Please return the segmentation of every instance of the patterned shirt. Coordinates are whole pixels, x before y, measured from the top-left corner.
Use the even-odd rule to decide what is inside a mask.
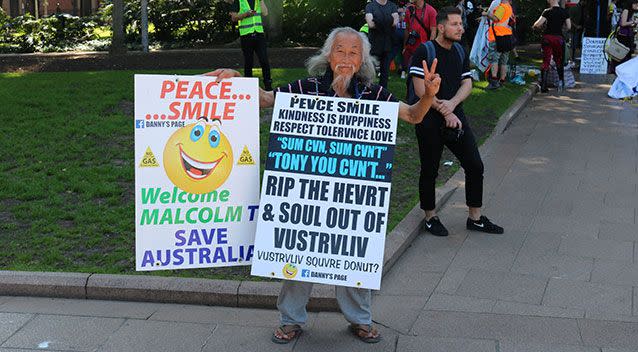
[[[295,81],[283,86],[279,87],[274,90],[275,94],[279,92],[298,94],[303,94],[323,96],[336,97],[337,93],[333,90],[331,86],[333,79],[333,72],[328,70],[322,77],[311,77]],[[390,92],[386,89],[376,84],[365,85],[359,80],[355,76],[352,80],[348,90],[352,98],[366,100],[398,102],[398,99]]]

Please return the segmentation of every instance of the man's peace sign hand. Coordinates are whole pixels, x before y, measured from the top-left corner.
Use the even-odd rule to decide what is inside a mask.
[[[434,96],[438,93],[440,86],[441,81],[441,77],[436,73],[436,69],[438,61],[435,57],[432,63],[431,69],[428,69],[427,62],[424,60],[422,61],[424,76],[425,96]]]

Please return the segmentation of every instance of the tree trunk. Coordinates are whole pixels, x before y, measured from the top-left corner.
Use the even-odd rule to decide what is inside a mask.
[[[149,52],[148,29],[148,0],[141,0],[141,30],[142,52]]]
[[[278,42],[282,40],[283,14],[283,0],[264,0],[268,8],[269,15],[265,18],[263,18],[268,31],[269,41],[274,42]]]
[[[339,25],[344,26],[350,26],[358,30],[364,22],[364,17],[363,10],[365,7],[367,2],[364,0],[342,0],[342,11],[343,17],[341,20]]]
[[[122,55],[126,53],[126,48],[124,36],[123,15],[124,9],[124,5],[123,0],[113,0],[112,36],[112,40],[110,50],[110,55]]]

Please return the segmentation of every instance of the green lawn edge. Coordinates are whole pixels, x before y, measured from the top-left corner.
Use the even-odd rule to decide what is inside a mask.
[[[111,71],[56,73],[0,73],[0,134],[0,170],[3,176],[0,185],[0,269],[23,271],[51,271],[193,277],[217,279],[240,279],[261,280],[249,275],[249,267],[135,272],[134,228],[133,100],[133,75],[141,73],[176,74],[201,74],[201,70],[164,70],[160,71]],[[388,233],[397,225],[418,201],[418,149],[413,126],[399,122],[395,155]],[[526,91],[527,86],[508,85],[494,92],[485,91],[486,82],[475,82],[472,95],[463,106],[477,138],[481,144],[488,138],[499,118],[516,99]],[[272,74],[275,86],[306,76],[305,69],[273,69]],[[458,163],[446,149],[441,162],[453,161],[452,167],[441,165],[437,184],[442,184],[458,170]],[[263,109],[260,129],[261,161],[265,160],[269,125],[267,116],[271,110]],[[388,88],[402,100],[405,94],[405,81],[392,74]]]

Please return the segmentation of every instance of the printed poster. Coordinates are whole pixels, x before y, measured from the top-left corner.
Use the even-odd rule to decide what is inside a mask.
[[[258,86],[256,78],[241,78],[217,82],[209,76],[135,75],[135,144],[136,270],[143,271],[249,265],[253,255],[253,246],[259,199],[259,129]]]
[[[258,276],[372,289],[380,288],[391,185],[391,175],[397,124],[398,108],[397,103],[277,93],[262,188],[253,262],[251,274]]]

